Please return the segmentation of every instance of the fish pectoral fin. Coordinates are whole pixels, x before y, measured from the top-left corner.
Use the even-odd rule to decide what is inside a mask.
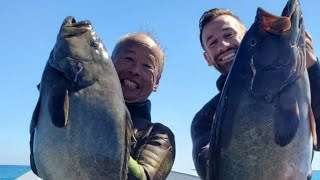
[[[49,111],[52,121],[53,124],[57,127],[61,128],[66,126],[68,121],[69,111],[69,97],[68,90],[66,89],[57,89],[59,88],[55,89],[49,101]]]
[[[277,144],[283,147],[290,143],[294,137],[297,131],[299,123],[299,117],[296,111],[294,110],[286,110],[276,115],[279,116],[275,118],[274,126],[275,140],[276,144]]]
[[[317,136],[316,127],[315,118],[312,110],[311,105],[309,105],[308,112],[310,124],[311,135],[313,139],[313,144],[315,149],[317,149]]]
[[[300,118],[299,113],[299,107],[298,103],[295,98],[292,98],[289,93],[286,93],[280,97],[280,106],[278,111],[279,112],[275,114],[274,121],[274,128],[275,142],[282,147],[285,146],[291,142],[295,135],[297,131],[299,124]]]

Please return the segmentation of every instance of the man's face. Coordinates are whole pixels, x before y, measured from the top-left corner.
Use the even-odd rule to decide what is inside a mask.
[[[238,49],[241,41],[245,33],[245,29],[243,25],[239,21],[233,17],[229,15],[221,15],[214,19],[204,26],[203,30],[202,39],[203,44],[205,49],[204,56],[209,66],[213,66],[222,74],[227,74],[229,71]]]
[[[135,37],[125,41],[119,46],[114,60],[116,70],[118,74],[120,80],[125,101],[130,103],[139,102],[143,102],[147,100],[152,91],[156,91],[159,83],[158,73],[160,57],[160,49],[152,39],[146,36],[142,35],[136,35]]]

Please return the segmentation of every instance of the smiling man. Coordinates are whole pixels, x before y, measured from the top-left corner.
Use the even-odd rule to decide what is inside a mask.
[[[201,45],[204,51],[204,58],[209,66],[214,66],[221,74],[216,83],[219,93],[203,106],[199,112],[195,116],[191,125],[191,134],[193,145],[193,152],[192,150],[193,159],[197,172],[202,179],[206,179],[208,154],[210,144],[209,143],[211,135],[211,129],[214,115],[216,111],[223,87],[236,55],[238,49],[246,31],[246,28],[239,18],[230,11],[226,9],[221,9],[215,8],[204,12],[199,22],[200,36]],[[320,120],[320,66],[314,53],[313,48],[312,39],[310,35],[306,32],[306,64],[308,71],[310,83],[312,104],[312,108],[316,121],[318,134],[320,134],[320,128],[319,124]],[[320,150],[320,145],[314,150]],[[320,140],[318,135],[318,137],[318,143]]]
[[[235,16],[230,13],[221,14],[217,13],[217,17],[213,19],[204,19],[200,36],[201,40],[201,44],[204,50],[204,57],[207,62],[209,66],[214,66],[221,74],[226,75],[229,71],[238,49],[241,41],[244,36],[246,29],[239,19]]]
[[[159,123],[152,123],[150,114],[151,108],[151,103],[148,99],[151,93],[157,90],[162,72],[165,60],[164,52],[160,47],[157,41],[148,33],[133,33],[122,36],[116,45],[112,54],[112,58],[121,83],[123,93],[126,104],[130,112],[133,123],[135,135],[137,142],[135,146],[131,149],[131,156],[129,162],[129,170],[128,179],[131,180],[138,179],[159,180],[166,179],[173,165],[175,157],[175,142],[173,133],[169,128]]]

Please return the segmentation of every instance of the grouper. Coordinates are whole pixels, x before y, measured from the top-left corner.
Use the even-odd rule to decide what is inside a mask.
[[[125,104],[119,79],[109,55],[104,45],[94,30],[89,20],[77,22],[73,17],[67,16],[62,24],[56,42],[45,67],[39,87],[39,99],[33,114],[30,129],[33,140],[31,147],[32,160],[36,169],[38,176],[47,180],[78,179],[97,179],[120,180],[126,179],[132,131],[132,124],[130,116]]]
[[[311,107],[309,80],[306,67],[305,33],[302,13],[298,0],[289,0],[282,12],[281,16],[274,15],[258,7],[254,23],[246,33],[241,43],[233,64],[228,75],[214,119],[210,143],[207,179],[212,180],[300,180],[307,179],[307,175],[311,165],[312,153],[313,148],[316,144],[316,137],[314,117]]]

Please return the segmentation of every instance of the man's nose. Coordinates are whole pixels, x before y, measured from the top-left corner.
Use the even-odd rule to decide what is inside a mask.
[[[140,75],[140,68],[138,64],[134,64],[130,67],[129,72],[136,76]]]
[[[224,49],[227,49],[229,47],[230,43],[224,40],[221,40],[219,44],[219,52],[224,51],[226,50]]]

